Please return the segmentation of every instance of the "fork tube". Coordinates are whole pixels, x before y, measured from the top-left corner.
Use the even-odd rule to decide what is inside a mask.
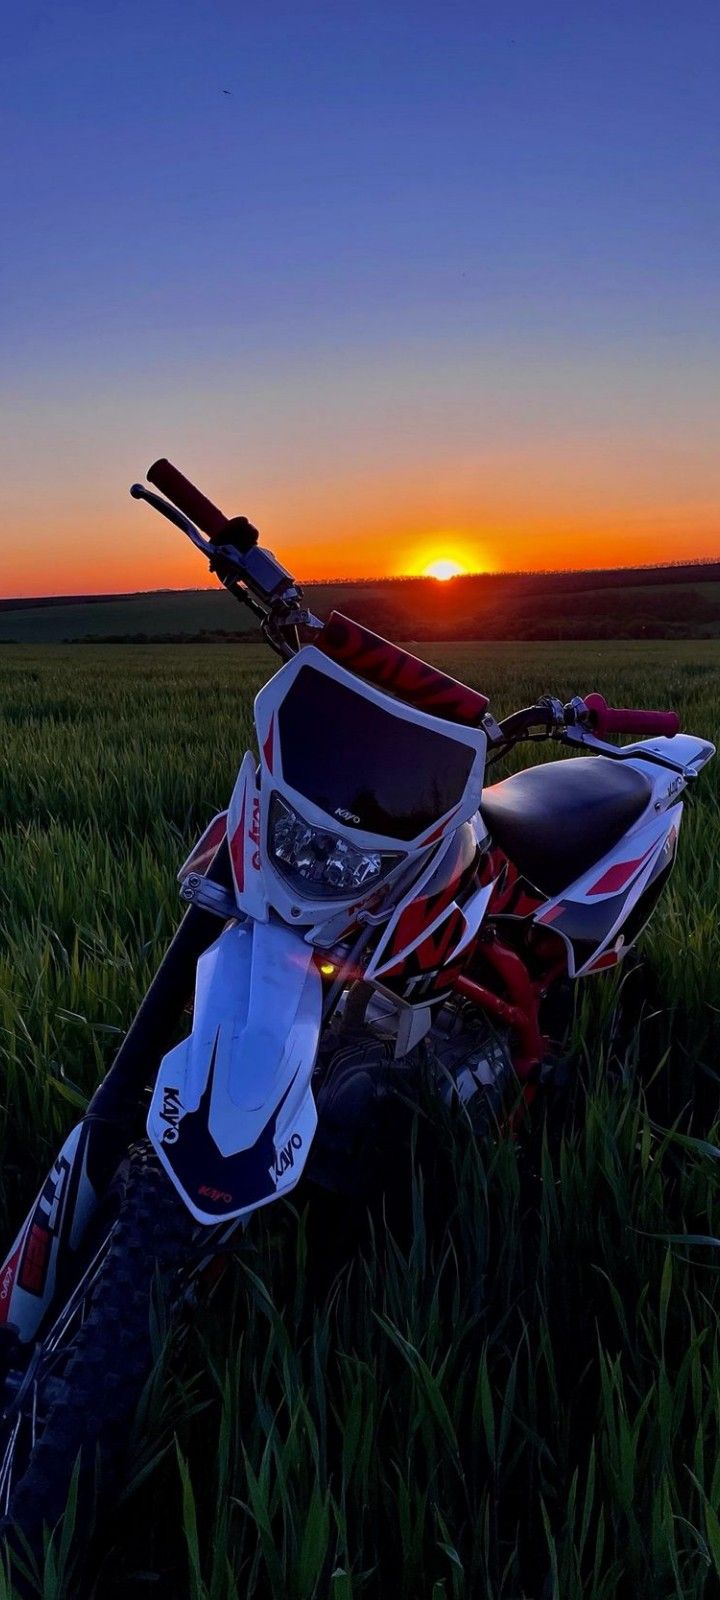
[[[184,1006],[192,993],[197,962],[222,931],[222,920],[215,914],[194,905],[188,909],[163,958],[110,1069],[90,1101],[86,1117],[126,1125],[135,1115],[144,1089],[153,1081],[161,1060],[171,1044]],[[226,888],[232,888],[232,873],[227,841],[223,839],[206,874],[208,878]]]

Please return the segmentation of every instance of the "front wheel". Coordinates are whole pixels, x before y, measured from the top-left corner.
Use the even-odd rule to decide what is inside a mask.
[[[197,1226],[171,1186],[147,1142],[133,1148],[127,1160],[117,1218],[75,1292],[36,1351],[6,1407],[0,1427],[0,1532],[12,1559],[41,1558],[44,1527],[52,1528],[65,1511],[74,1471],[79,1457],[79,1508],[95,1490],[105,1497],[117,1479],[122,1466],[130,1422],[151,1364],[150,1304],[155,1285],[175,1296],[191,1259]]]

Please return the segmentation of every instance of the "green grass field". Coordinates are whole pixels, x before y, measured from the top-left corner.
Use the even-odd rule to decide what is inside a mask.
[[[342,1264],[338,1207],[303,1195],[254,1219],[233,1270],[181,1349],[157,1333],[158,1362],[130,1442],[126,1486],[105,1538],[96,1596],[183,1600],[444,1600],[658,1600],[720,1593],[720,1174],[718,897],[720,888],[720,768],[702,775],[682,827],[678,868],[642,947],[648,965],[618,1057],[609,1048],[622,978],[591,979],[577,1000],[575,1083],[563,1100],[539,1104],[521,1138],[473,1144],[462,1127],[438,1122],[437,1159],[404,1179],[410,1212],[391,1223],[379,1207]],[[76,1109],[58,1070],[87,1094],[108,1064],[180,913],[173,878],[190,842],[226,798],[251,731],[251,698],[270,668],[265,651],[220,647],[4,647],[0,656],[3,744],[0,774],[0,1207],[8,1242]],[[686,729],[717,740],[720,721],[720,641],[703,643],[433,646],[426,654],[490,694],[497,716],[546,692],[600,690],[613,702],[677,707]],[[65,1594],[57,1549],[49,1558],[45,1596]]]

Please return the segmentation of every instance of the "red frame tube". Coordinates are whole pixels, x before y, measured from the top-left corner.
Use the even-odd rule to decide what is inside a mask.
[[[521,956],[497,938],[482,941],[478,947],[485,962],[494,970],[508,999],[463,972],[454,979],[454,988],[459,994],[512,1029],[516,1033],[518,1048],[514,1060],[515,1070],[522,1081],[527,1082],[547,1053],[550,1041],[542,1032],[539,1021],[539,1006],[552,979],[564,969],[564,960],[559,960],[555,967],[548,969],[539,980],[533,980]]]

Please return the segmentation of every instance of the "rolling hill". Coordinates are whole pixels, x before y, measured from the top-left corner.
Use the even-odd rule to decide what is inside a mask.
[[[586,572],[484,574],[459,577],[445,584],[422,578],[363,582],[339,581],[308,585],[305,594],[311,609],[324,618],[333,607],[345,611],[378,632],[405,639],[707,638],[720,636],[720,562],[659,567]],[[220,588],[87,597],[75,596],[0,601],[0,643],[125,642],[183,642],[257,638],[256,620]]]

